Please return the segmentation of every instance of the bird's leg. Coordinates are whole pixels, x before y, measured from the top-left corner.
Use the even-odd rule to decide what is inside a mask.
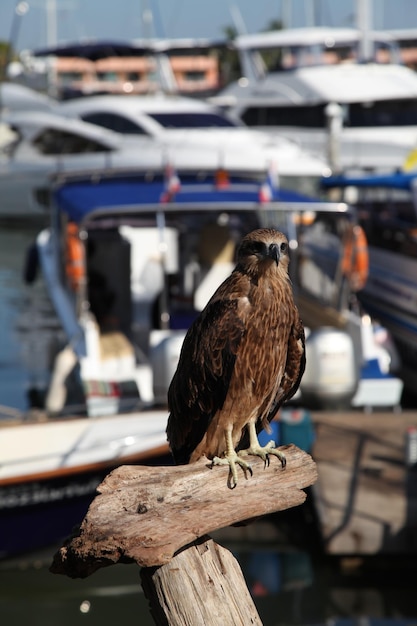
[[[232,438],[232,429],[225,430],[226,450],[222,458],[216,456],[212,460],[212,466],[217,465],[229,465],[230,470],[229,483],[230,488],[233,489],[236,487],[238,481],[237,470],[237,465],[240,465],[246,474],[247,470],[252,476],[252,470],[249,464],[238,456],[234,448]]]
[[[286,465],[286,459],[284,454],[275,448],[275,443],[272,439],[266,446],[261,446],[258,439],[254,422],[249,422],[248,426],[250,444],[248,448],[240,451],[237,453],[241,456],[253,455],[258,456],[264,460],[265,465],[269,465],[269,455],[273,454],[279,458],[283,469]]]

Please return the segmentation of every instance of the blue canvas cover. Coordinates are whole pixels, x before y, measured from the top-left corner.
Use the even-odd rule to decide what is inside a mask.
[[[59,211],[64,211],[72,221],[79,223],[91,212],[98,209],[104,210],[108,209],[109,213],[116,208],[140,207],[140,205],[159,204],[164,191],[164,181],[162,177],[151,182],[147,181],[143,176],[122,176],[107,178],[103,177],[96,183],[92,177],[69,179],[55,188],[54,193],[54,201]],[[179,203],[217,203],[238,202],[259,203],[260,184],[252,181],[247,182],[240,180],[231,179],[229,184],[223,188],[216,188],[214,180],[200,184],[194,180],[181,180],[181,188],[172,201]],[[271,201],[306,202],[309,198],[296,192],[280,188],[276,188],[271,191]]]
[[[397,172],[392,174],[382,175],[358,176],[355,177],[343,176],[344,175],[327,177],[322,179],[322,187],[328,188],[354,186],[359,187],[378,187],[402,189],[410,189],[413,181],[417,177],[417,173],[409,173]]]

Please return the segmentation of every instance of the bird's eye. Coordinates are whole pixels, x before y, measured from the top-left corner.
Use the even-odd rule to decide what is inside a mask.
[[[280,250],[282,253],[286,253],[288,249],[288,244],[284,242],[282,242],[280,246]]]
[[[253,242],[252,245],[252,251],[254,254],[258,254],[263,252],[265,248],[265,244],[262,242]]]

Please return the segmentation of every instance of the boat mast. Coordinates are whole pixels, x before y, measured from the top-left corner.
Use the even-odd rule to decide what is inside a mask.
[[[170,325],[169,298],[169,291],[167,270],[166,263],[166,259],[167,247],[165,235],[166,223],[164,211],[160,211],[157,211],[156,216],[157,227],[159,235],[159,254],[160,262],[163,274],[163,287],[162,292],[160,295],[158,316],[159,314],[159,322],[162,330],[169,329]]]
[[[373,56],[373,43],[370,36],[370,30],[372,22],[372,0],[356,0],[356,19],[358,30],[360,31],[359,48],[359,62],[369,62]]]

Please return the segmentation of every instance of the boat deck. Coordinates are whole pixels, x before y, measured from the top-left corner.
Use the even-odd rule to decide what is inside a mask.
[[[414,467],[406,462],[407,432],[413,428],[417,439],[417,412],[378,412],[373,413],[355,412],[330,412],[312,413],[317,436],[312,453],[318,468],[318,481],[313,488],[319,520],[327,554],[339,555],[349,554],[408,553],[417,551],[417,441],[415,447]]]

